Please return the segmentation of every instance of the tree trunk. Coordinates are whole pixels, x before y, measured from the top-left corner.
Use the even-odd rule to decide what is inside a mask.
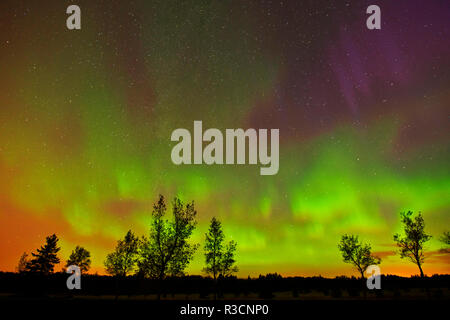
[[[421,278],[424,278],[424,275],[420,262],[417,263],[420,271],[420,274]]]
[[[218,283],[215,271],[214,273],[214,301],[218,300],[217,299],[217,290],[218,284],[217,281]]]
[[[119,290],[119,281],[118,277],[120,276],[116,275],[115,278],[115,300],[118,300]]]
[[[367,297],[367,289],[366,291],[367,287],[366,280],[364,273],[364,270],[360,269],[361,277],[362,286],[363,298],[366,299]]]
[[[163,277],[161,275],[158,277],[157,286],[157,300],[161,300],[161,296],[162,286]]]
[[[425,281],[424,277],[425,277],[422,269],[421,264],[419,260],[417,260],[417,264],[419,268],[420,272],[420,275],[423,280],[421,281]],[[430,299],[430,291],[428,285],[425,286],[425,287],[427,295],[427,298]]]

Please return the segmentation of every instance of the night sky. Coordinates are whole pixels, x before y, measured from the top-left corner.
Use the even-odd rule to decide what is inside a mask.
[[[210,220],[214,215],[222,221],[227,238],[237,240],[239,277],[275,271],[284,275],[354,275],[354,270],[342,262],[337,246],[342,233],[354,233],[372,244],[374,251],[382,258],[381,273],[418,274],[417,266],[394,255],[393,233],[401,231],[399,212],[406,210],[423,213],[427,232],[434,236],[428,244],[424,273],[449,273],[449,255],[439,254],[439,235],[449,229],[450,189],[449,109],[450,105],[450,2],[445,0],[335,1],[81,1],[0,1],[0,270],[13,271],[22,253],[37,249],[49,234],[56,233],[61,239],[61,257],[65,260],[76,245],[83,245],[92,253],[93,272],[104,273],[103,260],[129,228],[139,235],[148,235],[152,206],[161,192],[169,199],[177,195],[186,201],[195,200],[199,221],[193,240],[202,243]],[[280,167],[277,176],[260,176],[259,165],[174,165],[171,160],[171,132],[177,128],[193,129],[193,120],[203,120],[203,128],[280,128]],[[74,3],[80,6],[82,30],[69,31],[66,27],[66,6]],[[382,30],[366,29],[366,7],[372,3],[381,7]],[[200,249],[188,269],[190,274],[200,274],[205,260]]]

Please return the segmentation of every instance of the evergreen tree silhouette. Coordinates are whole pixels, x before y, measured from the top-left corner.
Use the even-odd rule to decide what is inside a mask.
[[[31,272],[35,272],[45,274],[49,274],[54,272],[54,266],[60,262],[60,260],[57,254],[60,250],[60,247],[58,247],[58,240],[59,240],[55,234],[46,237],[46,243],[38,249],[37,248],[37,253],[32,253],[33,259],[27,263],[26,270]]]

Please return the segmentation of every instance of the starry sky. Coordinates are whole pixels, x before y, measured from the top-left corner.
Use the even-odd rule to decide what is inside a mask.
[[[45,241],[45,236],[55,232],[61,239],[61,258],[66,259],[76,244],[86,247],[92,254],[92,272],[104,273],[103,260],[129,228],[141,236],[148,233],[152,206],[161,192],[169,199],[177,195],[186,201],[195,200],[199,221],[192,241],[203,242],[209,221],[214,215],[222,221],[227,239],[238,241],[239,277],[275,271],[284,275],[355,275],[354,269],[343,263],[336,246],[342,234],[350,232],[371,243],[376,254],[382,257],[381,273],[408,275],[419,273],[416,266],[396,256],[392,235],[401,230],[399,214],[403,210],[422,211],[428,232],[434,236],[428,244],[424,273],[449,273],[450,258],[440,252],[439,235],[449,229],[450,190],[449,151],[450,57],[450,3],[444,0],[352,1],[173,1],[5,1],[0,2],[0,270],[13,272],[21,253],[33,251]],[[280,167],[277,176],[260,176],[259,165],[193,165],[175,166],[171,161],[171,132],[177,128],[193,129],[193,120],[203,120],[203,128],[280,128]],[[381,6],[382,30],[366,29],[366,7],[372,3]],[[81,7],[81,30],[70,31],[66,27],[66,6],[75,3]],[[187,271],[199,275],[205,260],[200,249]]]

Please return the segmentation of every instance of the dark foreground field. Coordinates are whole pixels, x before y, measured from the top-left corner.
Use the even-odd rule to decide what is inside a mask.
[[[214,300],[215,296],[219,299],[230,300],[242,299],[249,300],[413,300],[448,300],[450,296],[450,275],[439,275],[423,278],[416,277],[406,278],[395,276],[381,276],[381,290],[367,290],[365,281],[354,278],[338,277],[333,279],[318,277],[293,277],[283,278],[278,275],[271,274],[257,278],[247,279],[228,278],[219,280],[216,286],[212,279],[199,276],[190,276],[179,278],[169,278],[162,281],[132,277],[120,279],[107,276],[85,275],[81,276],[81,290],[68,290],[66,284],[69,275],[64,273],[57,273],[50,275],[8,273],[0,272],[0,300],[37,299],[105,300]]]
[[[249,319],[300,319],[312,314],[320,317],[343,315],[349,318],[360,317],[379,318],[386,315],[403,318],[410,317],[416,318],[420,313],[431,314],[445,311],[450,300],[450,275],[440,275],[424,278],[405,278],[394,276],[382,276],[380,290],[368,290],[360,279],[339,277],[332,279],[318,277],[308,278],[283,278],[277,275],[262,276],[255,279],[240,279],[232,278],[219,281],[216,288],[212,279],[195,276],[167,279],[162,282],[134,277],[123,279],[93,275],[82,275],[81,290],[68,290],[66,286],[67,274],[59,273],[48,276],[41,276],[33,274],[0,273],[0,302],[2,310],[11,309],[22,314],[28,313],[69,312],[76,314],[87,312],[92,315],[117,317],[123,315],[145,314],[148,319],[230,319],[234,318]],[[192,310],[199,312],[214,308],[213,314],[192,314]]]

